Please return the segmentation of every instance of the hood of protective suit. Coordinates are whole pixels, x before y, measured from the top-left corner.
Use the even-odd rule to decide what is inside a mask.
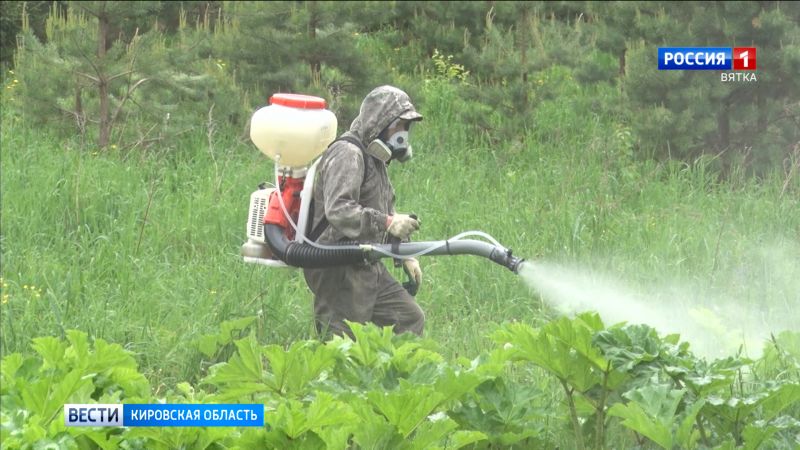
[[[376,88],[368,94],[362,103],[359,114],[351,125],[350,132],[354,134],[366,145],[375,140],[382,131],[397,118],[409,120],[422,120],[422,115],[417,112],[411,102],[408,94],[397,88],[387,85]]]

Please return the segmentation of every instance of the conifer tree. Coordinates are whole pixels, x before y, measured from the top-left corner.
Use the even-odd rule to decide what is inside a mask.
[[[741,160],[755,168],[777,162],[789,155],[800,138],[800,79],[796,76],[800,69],[800,7],[795,3],[760,4],[748,2],[720,3],[710,4],[699,3],[643,5],[634,18],[635,26],[643,38],[639,42],[629,41],[627,45],[631,56],[624,83],[634,127],[644,147],[649,145],[660,155],[687,158],[693,158],[704,153],[719,155],[725,169],[734,161]],[[757,47],[757,82],[723,82],[720,73],[704,71],[657,71],[656,49],[660,46],[684,47]]]
[[[64,2],[60,1],[53,2],[49,1],[5,1],[0,3],[0,65],[7,67],[13,63],[13,56],[16,46],[16,38],[22,29],[22,21],[23,13],[26,17],[26,25],[34,35],[42,39],[45,34],[45,24],[50,8],[54,5],[62,8]]]
[[[234,18],[241,32],[218,40],[214,44],[217,52],[226,55],[235,62],[237,75],[242,84],[253,87],[257,104],[263,104],[273,92],[297,92],[321,96],[329,100],[329,107],[341,117],[351,117],[357,110],[357,104],[365,94],[371,69],[368,57],[356,47],[360,27],[353,21],[360,16],[358,9],[378,8],[378,5],[363,5],[351,2],[234,2],[226,4],[225,15]]]
[[[207,16],[192,28],[186,22],[186,15],[182,14],[176,37],[169,40],[160,30],[156,13],[161,6],[158,2],[96,2],[70,2],[65,11],[53,6],[47,20],[46,39],[43,43],[27,29],[23,29],[21,43],[17,51],[17,71],[27,100],[22,111],[33,120],[52,123],[54,117],[62,118],[100,148],[105,148],[113,142],[130,146],[157,141],[166,133],[182,128],[169,125],[199,123],[207,115],[211,104],[224,103],[224,107],[216,108],[217,114],[237,114],[235,110],[241,106],[233,78],[226,75],[224,66],[214,60],[208,43],[212,36],[211,17]],[[212,97],[218,93],[216,102]]]

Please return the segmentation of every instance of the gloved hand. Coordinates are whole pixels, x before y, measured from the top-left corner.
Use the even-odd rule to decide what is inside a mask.
[[[413,278],[417,285],[417,287],[421,284],[422,274],[421,268],[419,262],[414,258],[407,258],[403,262],[404,269],[409,276]]]
[[[388,218],[389,224],[387,230],[388,233],[402,240],[408,239],[413,232],[419,229],[419,222],[414,218],[405,214],[396,214]]]

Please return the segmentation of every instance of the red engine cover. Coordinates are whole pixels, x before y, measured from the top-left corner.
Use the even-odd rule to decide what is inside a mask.
[[[296,226],[298,219],[301,201],[300,195],[304,182],[304,178],[278,177],[278,182],[281,187],[281,196],[288,212]],[[278,225],[284,229],[284,233],[290,241],[295,239],[295,231],[291,226],[282,209],[278,197],[278,192],[276,189],[270,196],[267,210],[264,216],[263,223]]]

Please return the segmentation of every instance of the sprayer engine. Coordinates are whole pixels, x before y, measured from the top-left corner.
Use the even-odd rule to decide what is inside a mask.
[[[319,161],[312,163],[336,137],[336,117],[325,108],[325,101],[321,98],[292,94],[274,94],[271,99],[271,105],[257,111],[251,121],[251,138],[258,148],[275,162],[275,188],[262,187],[251,195],[247,229],[248,241],[241,247],[244,261],[275,267],[319,268],[354,264],[389,257],[401,259],[427,255],[450,255],[471,254],[485,257],[517,273],[523,260],[512,255],[511,251],[483,232],[466,232],[444,241],[383,244],[342,243],[335,245],[323,245],[306,238],[310,231],[309,212],[312,199],[316,167]],[[471,235],[478,235],[491,242],[462,239]]]
[[[308,217],[311,192],[313,188],[313,181],[304,189],[307,171],[303,169],[290,175],[278,176],[277,181],[279,188],[268,188],[263,183],[256,191],[251,194],[247,227],[248,240],[242,247],[242,254],[246,262],[257,263],[275,267],[287,267],[286,263],[275,257],[265,239],[264,230],[266,226],[274,226],[281,229],[285,238],[289,241],[296,241],[297,235],[294,225],[304,231],[310,225]],[[284,206],[289,214],[284,213]]]
[[[295,240],[296,231],[290,226],[290,219],[296,222],[301,208],[301,202],[300,195],[304,185],[305,178],[285,176],[279,176],[277,181],[281,188],[272,192],[269,200],[267,211],[263,219],[263,224],[267,225],[271,224],[279,226],[285,230],[285,235],[288,240]],[[285,215],[282,209],[278,195],[281,195],[283,203],[288,213],[289,217]]]

